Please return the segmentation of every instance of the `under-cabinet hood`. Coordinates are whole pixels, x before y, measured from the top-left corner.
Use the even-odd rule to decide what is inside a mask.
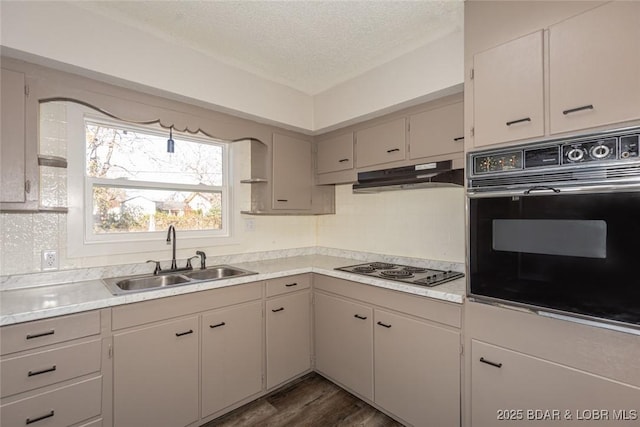
[[[450,160],[437,162],[358,173],[358,182],[353,185],[353,193],[372,193],[384,191],[438,187],[462,186],[464,179],[464,169],[453,169],[453,162]]]

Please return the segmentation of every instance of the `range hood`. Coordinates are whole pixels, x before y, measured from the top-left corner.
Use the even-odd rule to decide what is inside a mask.
[[[358,173],[358,182],[353,185],[353,193],[374,193],[384,191],[412,189],[435,187],[443,187],[462,186],[464,179],[464,169],[453,169],[453,162],[450,160],[437,162]]]

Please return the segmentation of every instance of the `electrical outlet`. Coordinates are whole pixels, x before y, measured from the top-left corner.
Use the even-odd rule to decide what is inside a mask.
[[[244,219],[245,231],[249,232],[253,232],[255,229],[255,219],[253,218],[246,218]]]
[[[41,265],[42,270],[57,270],[59,267],[57,252],[56,250],[42,250]]]

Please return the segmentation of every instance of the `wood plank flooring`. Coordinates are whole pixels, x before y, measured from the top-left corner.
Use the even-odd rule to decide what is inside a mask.
[[[296,427],[300,426],[309,427],[345,427],[349,426],[368,427],[401,427],[404,426],[319,375],[315,373],[311,373],[298,380],[206,424],[201,427],[274,427],[287,426]]]

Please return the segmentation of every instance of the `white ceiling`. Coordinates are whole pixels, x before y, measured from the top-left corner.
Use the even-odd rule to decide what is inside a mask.
[[[463,0],[426,1],[180,1],[167,1],[73,1],[76,5],[154,34],[168,41],[198,50],[223,62],[265,78],[291,87],[310,95],[314,95],[438,39],[463,27]]]

